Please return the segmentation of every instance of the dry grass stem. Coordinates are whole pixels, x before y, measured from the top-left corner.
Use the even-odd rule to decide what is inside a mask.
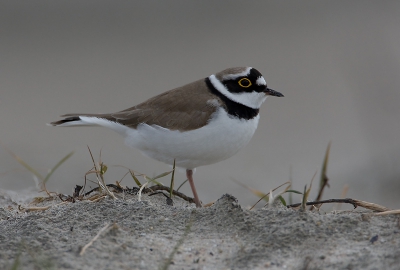
[[[108,196],[105,195],[101,196],[90,201],[93,202],[97,202],[107,197]]]
[[[353,201],[357,204],[356,205],[367,209],[379,212],[383,212],[390,211],[390,209],[386,207],[373,203],[363,201],[354,199]]]
[[[378,213],[375,213],[372,215],[377,216],[391,215],[394,214],[400,214],[400,209],[396,209],[398,210],[391,210]]]
[[[371,210],[381,212],[389,211],[390,209],[386,207],[376,204],[363,201],[349,198],[344,198],[346,199],[332,199],[319,201],[313,202],[307,202],[304,204],[309,205],[317,205],[327,203],[346,203],[351,204],[355,207],[353,208],[362,207]],[[293,204],[286,206],[289,208],[294,208],[298,207],[302,205],[302,203],[295,203],[297,204]]]
[[[348,184],[344,185],[341,195],[341,198],[346,198],[347,192],[348,194],[349,186],[347,185]]]
[[[307,185],[305,186],[303,195],[302,199],[301,208],[304,212],[305,211],[305,207],[308,200],[309,195],[312,187],[313,181],[317,173],[316,171],[311,180],[310,186],[307,190]]]
[[[346,198],[349,188],[350,187],[346,184],[345,184],[342,190],[341,197],[342,199]],[[333,209],[337,210],[340,210],[341,208],[341,204],[337,204],[335,208]]]
[[[269,207],[273,207],[272,206],[275,201],[275,200],[288,191],[291,187],[292,183],[290,182],[285,182],[285,183],[270,191],[270,196],[268,204],[269,204]],[[286,185],[287,185],[285,189],[277,194],[274,197],[272,192],[285,185]]]
[[[96,176],[96,177],[98,184],[101,188],[103,190],[111,197],[114,199],[116,199],[115,195],[109,190],[106,184],[103,176],[107,170],[107,166],[102,162],[101,161],[101,152],[100,150],[99,161],[97,164],[94,159],[91,151],[88,145],[87,147],[88,149],[94,166],[94,170],[91,170],[85,174],[85,181],[87,175],[90,174],[94,173]]]
[[[60,203],[55,205],[51,205],[40,207],[35,207],[31,206],[27,207],[23,207],[20,205],[18,205],[18,210],[24,212],[40,211],[44,211],[54,206],[59,206],[67,203],[69,202],[62,202]]]
[[[204,205],[203,206],[204,208],[212,206],[216,201],[213,201]]]
[[[291,186],[291,182],[290,181],[286,182],[271,190],[270,193],[269,193],[265,194],[262,192],[255,189],[249,187],[239,182],[234,179],[231,179],[234,181],[243,187],[244,187],[249,190],[254,194],[261,198],[249,209],[252,210],[262,199],[267,200],[268,203],[269,201],[269,196],[271,192],[273,192],[285,185],[289,185],[288,186],[282,194],[286,192]],[[279,197],[280,195],[279,196],[275,196],[275,197]]]
[[[18,208],[19,211],[27,212],[38,211],[43,211],[48,209],[52,207],[51,205],[43,207],[23,207],[19,205]]]
[[[172,192],[174,196],[177,196],[191,203],[195,203],[193,198],[189,197],[182,193],[175,190],[172,191]],[[169,192],[171,192],[170,191],[169,187],[157,185],[153,185],[155,186],[152,186],[148,189],[151,189],[151,191],[163,190]]]
[[[138,200],[140,203],[141,199],[141,195],[143,190],[146,186],[147,185],[151,182],[147,182],[141,186],[138,193]]]
[[[86,200],[91,201],[96,201],[97,199],[102,197],[104,195],[102,194],[96,194],[92,196],[87,198]]]
[[[89,243],[84,246],[79,254],[81,257],[85,252],[87,248],[88,248],[97,240],[100,235],[110,227],[110,225],[108,222],[104,227],[100,229],[100,230],[97,234]]]

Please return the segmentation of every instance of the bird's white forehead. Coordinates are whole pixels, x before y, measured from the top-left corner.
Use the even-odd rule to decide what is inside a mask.
[[[250,71],[253,68],[251,67],[247,67],[243,72],[232,74],[228,74],[223,76],[222,79],[225,80],[235,80],[237,78],[249,75]]]
[[[267,85],[265,80],[264,77],[261,76],[257,78],[256,83],[256,84],[260,86],[265,85],[263,86]]]

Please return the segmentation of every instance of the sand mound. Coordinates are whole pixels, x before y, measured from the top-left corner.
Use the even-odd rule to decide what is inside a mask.
[[[17,206],[5,198],[1,198],[0,219],[0,269],[11,269],[12,265],[18,263],[18,269],[160,269],[167,266],[172,269],[400,269],[400,237],[399,220],[397,216],[372,217],[368,219],[362,218],[362,211],[349,211],[338,213],[325,213],[306,212],[278,207],[251,211],[242,209],[235,198],[229,195],[223,195],[212,207],[197,209],[178,198],[174,199],[174,206],[167,205],[164,195],[151,196],[143,195],[140,203],[135,195],[127,195],[118,200],[106,199],[97,202],[79,201],[56,206],[60,201],[44,201],[42,205],[55,205],[45,211],[25,212],[17,211]],[[82,249],[100,232],[98,238],[80,255]],[[172,256],[171,263],[167,259]]]

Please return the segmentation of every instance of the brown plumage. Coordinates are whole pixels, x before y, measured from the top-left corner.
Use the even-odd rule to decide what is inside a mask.
[[[79,120],[79,116],[85,116],[103,118],[135,129],[141,122],[150,125],[156,125],[173,130],[187,131],[197,129],[203,126],[209,121],[211,116],[216,110],[216,105],[223,105],[220,99],[211,93],[207,87],[204,79],[186,85],[163,93],[135,106],[116,113],[104,114],[81,114],[77,113],[62,115],[65,119],[50,123],[55,126],[71,121]],[[196,100],[196,102],[191,102],[187,99]]]

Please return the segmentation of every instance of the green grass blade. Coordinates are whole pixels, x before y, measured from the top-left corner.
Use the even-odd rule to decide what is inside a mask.
[[[156,176],[155,178],[151,178],[145,175],[143,175],[143,176],[148,183],[151,183],[152,182],[158,185],[164,186],[160,183],[161,182],[156,181]]]
[[[74,152],[71,152],[58,162],[50,171],[43,180],[43,183],[46,183],[50,177],[59,166],[61,165],[68,159],[72,156]]]
[[[143,176],[146,180],[147,181],[150,183],[151,182],[155,183],[155,184],[163,186],[163,184],[155,180],[161,178],[170,174],[171,173],[173,172],[171,171],[168,172],[165,172],[153,178],[147,177],[149,176],[143,175]]]
[[[130,173],[135,182],[139,188],[142,186],[142,185],[138,178],[135,176],[133,171],[131,170],[129,170]]]
[[[163,186],[164,186],[161,182],[157,181],[154,179],[150,182],[152,182],[158,185]]]
[[[108,169],[108,166],[102,163],[100,165],[100,174],[104,175]]]
[[[156,176],[157,177],[152,178],[152,180],[155,180],[163,177],[168,175],[174,171],[168,171],[170,172],[165,172],[161,174]]]
[[[39,179],[43,182],[45,178],[43,178],[43,176],[33,168],[30,166],[20,158],[16,155],[13,152],[12,154],[17,161],[29,171],[33,174]]]
[[[189,180],[187,179],[183,182],[182,183],[178,188],[177,191],[179,191],[182,186]]]
[[[287,193],[291,193],[302,194],[304,194],[296,190],[288,190],[284,192]]]
[[[285,207],[287,204],[283,197],[281,196],[278,197],[281,202]]]

